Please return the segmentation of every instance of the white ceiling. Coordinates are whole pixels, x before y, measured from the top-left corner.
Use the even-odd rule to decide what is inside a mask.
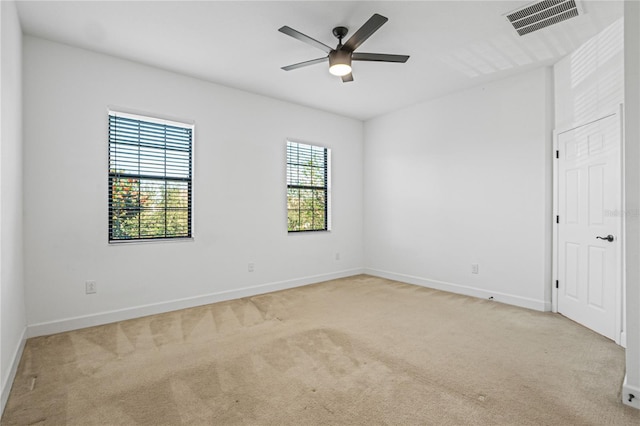
[[[19,1],[17,5],[23,31],[28,34],[136,61],[236,88],[364,120],[432,98],[555,62],[624,15],[622,1],[582,1],[583,15],[520,38],[503,14],[531,3],[527,1],[138,1]],[[363,52],[405,54],[412,56],[406,64],[354,62],[354,82],[346,83],[328,73],[328,65],[322,64],[287,72],[279,67],[325,56],[324,52],[278,32],[278,28],[287,25],[333,47],[337,42],[331,32],[333,27],[343,24],[353,33],[375,12],[390,19],[357,50]]]

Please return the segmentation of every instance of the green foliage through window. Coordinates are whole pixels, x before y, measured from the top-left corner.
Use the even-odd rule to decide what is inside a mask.
[[[109,241],[116,241],[167,238],[191,238],[192,157],[192,127],[155,122],[110,113],[109,118]]]
[[[288,232],[311,231],[323,231],[329,229],[328,210],[328,174],[329,152],[327,148],[303,144],[289,141],[287,145],[287,188]]]

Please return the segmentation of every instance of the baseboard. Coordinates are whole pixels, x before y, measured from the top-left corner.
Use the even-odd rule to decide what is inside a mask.
[[[239,298],[249,297],[274,291],[283,290],[324,281],[352,276],[364,273],[362,267],[331,273],[305,277],[230,290],[164,302],[110,311],[29,325],[27,333],[28,338],[59,333],[84,328],[152,315]]]
[[[0,417],[4,411],[7,402],[9,397],[10,393],[25,346],[27,333],[27,328],[24,328],[18,346],[15,351],[11,360],[11,365],[7,376],[3,382],[2,387],[1,393],[0,408]]]
[[[622,400],[623,404],[630,406],[637,409],[640,409],[640,387],[632,386],[627,383],[627,377],[625,374],[622,390]]]
[[[550,311],[552,303],[541,300],[526,298],[498,292],[494,292],[479,288],[429,279],[403,274],[369,268],[365,268],[363,273],[384,278],[408,283],[430,288],[484,299],[491,299],[503,303],[539,311]]]

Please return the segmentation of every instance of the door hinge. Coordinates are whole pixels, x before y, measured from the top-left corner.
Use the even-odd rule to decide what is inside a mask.
[[[557,215],[556,218],[556,223],[559,224],[559,215]]]
[[[558,289],[559,287],[559,282],[557,279],[555,283],[555,288]]]
[[[556,159],[559,159],[559,150],[556,150]]]

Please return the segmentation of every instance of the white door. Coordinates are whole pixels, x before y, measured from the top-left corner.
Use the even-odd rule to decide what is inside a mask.
[[[619,299],[621,280],[621,156],[621,141],[619,115],[615,114],[559,134],[558,139],[558,219],[558,233],[557,308],[559,313],[609,338],[618,341],[620,324],[617,318],[621,303]]]

